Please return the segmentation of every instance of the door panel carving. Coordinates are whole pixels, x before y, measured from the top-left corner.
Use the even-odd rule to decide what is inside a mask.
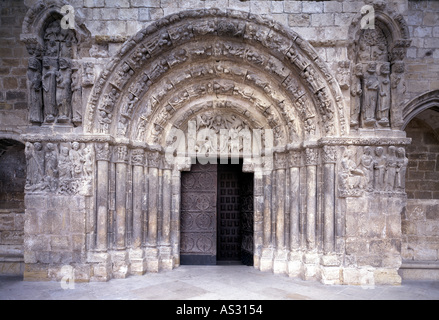
[[[216,264],[216,221],[217,169],[216,165],[208,164],[204,165],[198,164],[194,164],[192,168],[191,172],[182,172],[181,225],[180,253],[181,264]]]

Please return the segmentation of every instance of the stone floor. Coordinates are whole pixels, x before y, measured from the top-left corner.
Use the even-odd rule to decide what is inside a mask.
[[[428,299],[439,300],[439,281],[404,281],[401,286],[376,286],[372,287],[352,286],[334,286],[324,285],[315,281],[304,281],[270,273],[263,273],[251,267],[241,266],[182,266],[172,271],[130,277],[126,279],[115,279],[105,283],[75,283],[73,289],[63,289],[61,282],[23,282],[20,278],[12,277],[0,277],[0,300],[18,299],[49,300],[77,299],[92,300],[158,299],[171,300],[220,300],[224,299],[231,300],[338,300],[342,299],[359,300],[378,300],[382,299],[401,300],[421,300]]]

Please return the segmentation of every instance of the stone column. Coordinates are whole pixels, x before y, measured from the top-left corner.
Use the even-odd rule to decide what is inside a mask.
[[[170,234],[170,238],[172,250],[173,266],[180,266],[180,213],[181,191],[181,172],[177,169],[172,170],[171,185],[171,216],[170,227],[171,225]]]
[[[128,255],[126,251],[126,216],[127,210],[126,206],[127,184],[127,157],[128,151],[127,146],[116,146],[114,149],[114,156],[116,176],[115,179],[115,227],[114,231],[115,233],[115,245],[116,251],[112,251],[113,275],[116,278],[125,278],[128,273]]]
[[[97,216],[96,245],[96,249],[100,251],[106,251],[108,246],[108,227],[107,223],[108,207],[109,177],[108,178],[110,155],[110,148],[108,143],[102,143],[96,145],[97,173]]]
[[[323,194],[324,198],[323,209],[323,220],[324,224],[323,233],[323,248],[325,254],[333,253],[335,250],[335,236],[334,232],[335,206],[335,172],[336,152],[336,148],[332,146],[323,146]]]
[[[290,228],[289,230],[290,236],[288,264],[288,274],[292,277],[297,277],[301,275],[302,271],[301,245],[300,224],[300,168],[302,164],[302,157],[300,151],[291,151],[289,158],[289,180],[290,204],[289,208],[290,220]]]
[[[116,164],[116,193],[115,197],[116,203],[115,231],[115,242],[117,250],[124,250],[126,247],[126,192],[127,170],[127,154],[128,150],[126,146],[118,146],[114,148],[114,157]]]
[[[309,279],[314,278],[317,274],[318,262],[319,264],[316,243],[316,227],[317,205],[317,163],[318,153],[316,149],[308,148],[307,147],[305,156],[306,172],[306,182],[307,186],[306,193],[306,201],[307,205],[306,210],[306,245],[307,251],[304,257],[304,275],[305,279]]]
[[[263,171],[263,192],[264,196],[263,217],[263,245],[261,258],[260,263],[260,271],[273,271],[273,260],[274,252],[273,243],[272,216],[272,180],[273,170],[266,162]]]
[[[147,266],[148,272],[158,272],[159,268],[157,243],[158,237],[158,209],[159,189],[158,191],[159,183],[159,175],[160,155],[158,151],[149,151],[148,154],[148,184],[149,189],[148,194],[148,229],[146,245]]]
[[[143,238],[143,230],[144,218],[143,205],[144,183],[144,149],[133,149],[131,155],[131,162],[133,166],[133,191],[132,189],[133,197],[133,231],[132,248],[130,251],[131,273],[138,275],[143,275],[146,271],[146,260],[144,254],[144,252],[141,247]]]
[[[339,263],[335,251],[335,177],[336,151],[336,147],[332,146],[324,146],[322,151],[323,169],[323,250],[324,254],[321,258],[321,282],[328,284],[340,284],[340,274]]]
[[[93,272],[93,276],[90,280],[101,281],[108,281],[111,277],[111,259],[107,252],[108,246],[108,213],[109,191],[109,165],[111,150],[108,143],[97,143],[95,146],[97,165],[97,175],[96,184],[97,188],[96,195],[96,206],[97,210],[96,215],[96,239],[94,252],[90,252],[87,258],[87,262],[92,264]]]
[[[286,249],[285,236],[285,201],[286,179],[286,154],[275,153],[275,162],[274,162],[276,178],[276,191],[274,199],[277,203],[276,204],[276,236],[276,252],[273,267],[273,271],[276,273],[287,273],[287,258],[288,254]]]
[[[167,270],[173,270],[173,261],[171,253],[171,242],[170,238],[171,234],[171,219],[172,197],[171,179],[172,175],[171,165],[166,162],[163,157],[162,166],[162,219],[160,246],[160,269]]]

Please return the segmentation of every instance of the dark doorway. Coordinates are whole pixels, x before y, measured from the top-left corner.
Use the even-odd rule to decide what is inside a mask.
[[[190,172],[182,172],[181,217],[180,260],[181,265],[241,264],[253,265],[253,173],[242,173],[242,163],[236,164],[210,164],[202,165],[198,163],[193,165]]]

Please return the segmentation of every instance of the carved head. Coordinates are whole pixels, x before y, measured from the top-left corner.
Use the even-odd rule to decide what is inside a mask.
[[[41,151],[42,149],[42,144],[39,142],[35,142],[34,145],[34,149],[37,151]]]
[[[389,151],[389,155],[394,156],[396,152],[396,147],[392,146],[390,146],[388,150]]]
[[[383,155],[384,149],[381,147],[377,147],[375,151],[376,155],[379,157],[381,157]]]
[[[73,142],[72,147],[75,151],[78,151],[80,146],[79,147],[79,143],[77,142]]]
[[[397,149],[397,153],[398,157],[403,158],[405,158],[405,149],[401,147]]]
[[[390,74],[390,65],[387,63],[385,63],[381,65],[380,69],[380,73],[383,74]]]
[[[371,148],[369,146],[365,146],[363,151],[365,155],[370,155],[371,153]]]

